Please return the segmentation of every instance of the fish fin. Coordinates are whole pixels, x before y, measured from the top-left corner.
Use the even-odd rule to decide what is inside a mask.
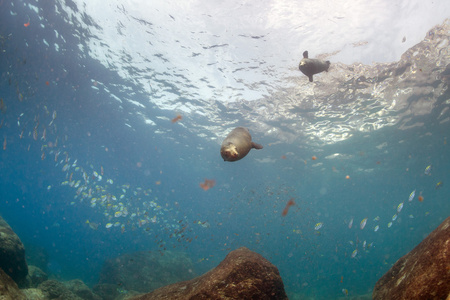
[[[263,149],[263,146],[259,144],[252,142],[252,148],[259,149]]]
[[[311,76],[307,76],[309,77],[309,81],[312,82],[313,82],[313,75],[309,75]]]
[[[331,63],[329,62],[331,61],[327,61],[325,62],[327,66],[325,70],[327,73],[330,66]]]
[[[308,51],[304,51],[303,53],[303,57],[306,58],[308,58]]]

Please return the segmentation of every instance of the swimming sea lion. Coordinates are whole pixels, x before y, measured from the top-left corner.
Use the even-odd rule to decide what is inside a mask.
[[[262,145],[252,142],[252,139],[248,129],[243,127],[237,127],[231,131],[222,143],[220,152],[222,157],[225,161],[236,161],[241,159],[245,157],[249,152],[253,148],[258,149],[262,149],[263,147]]]
[[[325,61],[317,59],[309,59],[308,56],[308,51],[304,51],[303,55],[303,59],[300,62],[299,66],[299,70],[304,74],[309,77],[309,81],[313,83],[313,75],[321,72],[326,71],[328,72],[328,69],[330,65],[330,61]]]

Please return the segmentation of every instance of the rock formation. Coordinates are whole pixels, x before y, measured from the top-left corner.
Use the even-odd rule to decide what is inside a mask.
[[[0,299],[5,300],[24,300],[26,299],[24,294],[20,291],[17,285],[11,277],[9,276],[0,268]]]
[[[376,284],[373,293],[373,300],[390,299],[403,300],[422,299],[450,299],[450,216],[439,225],[439,227],[432,232],[417,246],[410,252],[398,260],[394,265]]]
[[[28,273],[28,268],[25,257],[25,250],[23,245],[21,241],[4,219],[0,216],[0,268],[14,280],[19,286],[26,285],[26,277]]]
[[[227,256],[217,267],[201,276],[191,280],[177,283],[160,288],[150,293],[132,298],[133,300],[166,299],[257,299],[261,300],[268,299],[288,299],[285,292],[283,283],[277,268],[262,256],[245,248],[240,248],[231,252]]]

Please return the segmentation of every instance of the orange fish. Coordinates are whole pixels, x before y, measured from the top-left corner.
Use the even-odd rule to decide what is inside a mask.
[[[282,216],[286,216],[290,207],[294,205],[295,205],[294,198],[291,198],[286,205],[282,213]]]
[[[205,181],[204,182],[199,184],[202,189],[206,191],[215,186],[216,181],[212,179],[212,180],[205,179]]]
[[[178,115],[170,121],[173,123],[174,123],[182,119],[182,116],[178,114]]]
[[[24,23],[24,26],[27,27],[31,24],[30,23],[29,21],[26,23]]]

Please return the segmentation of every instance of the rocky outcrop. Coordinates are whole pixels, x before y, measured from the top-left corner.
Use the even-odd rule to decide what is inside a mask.
[[[64,283],[64,284],[72,293],[85,300],[102,300],[101,297],[93,293],[86,284],[82,281],[78,279],[74,279],[76,280],[72,280],[65,282]]]
[[[47,280],[48,279],[48,275],[39,268],[35,266],[29,265],[31,266],[28,266],[29,273],[29,277],[31,281],[31,285],[32,287],[36,287],[41,283]]]
[[[28,273],[28,268],[25,257],[25,249],[21,241],[4,219],[0,216],[0,268],[7,274],[20,286],[26,285],[26,277]]]
[[[15,281],[7,274],[0,268],[0,299],[3,300],[24,300],[26,299],[24,294],[20,291]]]
[[[24,294],[26,298],[26,300],[47,300],[49,299],[44,293],[42,290],[35,288],[31,288],[27,289],[21,290]]]
[[[129,291],[133,290],[142,293],[150,292],[160,287],[177,282],[193,278],[192,271],[193,266],[191,261],[184,253],[168,251],[163,252],[163,256],[160,252],[147,252],[138,252],[129,254],[125,254],[119,257],[106,261],[100,274],[99,287],[105,284],[113,284],[116,289]]]
[[[450,216],[436,229],[432,232],[417,246],[410,252],[398,260],[394,265],[376,284],[373,293],[373,300],[392,299],[400,300],[427,299],[450,299]]]
[[[47,280],[39,285],[38,287],[44,294],[48,299],[54,299],[75,300],[84,300],[73,293],[66,287],[65,288],[64,284],[59,282],[55,280]]]
[[[257,299],[261,300],[268,299],[288,299],[285,292],[283,283],[277,268],[262,256],[245,248],[240,248],[229,253],[226,257],[217,267],[201,276],[193,279],[189,281],[181,282],[160,288],[151,293],[132,298],[133,300],[168,299]]]

